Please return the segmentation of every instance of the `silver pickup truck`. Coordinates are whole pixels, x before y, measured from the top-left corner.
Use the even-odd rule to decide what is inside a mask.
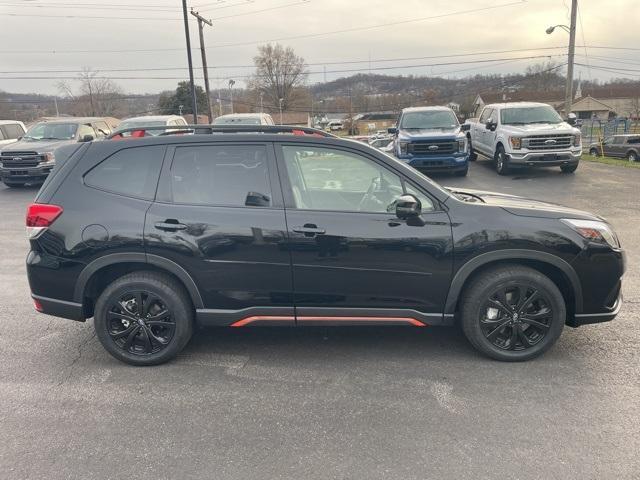
[[[470,126],[467,136],[471,146],[471,160],[476,159],[478,153],[494,160],[497,172],[501,175],[506,175],[512,167],[544,167],[559,166],[564,173],[572,173],[577,169],[582,152],[580,130],[563,121],[557,112],[548,104],[527,102],[487,104],[478,119],[471,119],[467,121]]]

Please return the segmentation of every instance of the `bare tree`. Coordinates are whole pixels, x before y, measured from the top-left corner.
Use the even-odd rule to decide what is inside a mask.
[[[292,107],[301,100],[301,89],[307,78],[307,72],[304,59],[296,55],[291,47],[284,47],[280,44],[268,45],[258,47],[258,54],[254,58],[254,63],[257,69],[254,76],[249,83],[250,87],[263,95],[264,103],[274,111],[280,108],[280,99],[282,99],[282,109],[286,110]]]
[[[82,72],[78,75],[79,89],[75,93],[73,88],[68,82],[62,81],[57,84],[58,90],[71,101],[74,114],[80,115],[103,116],[117,116],[123,110],[122,89],[113,81],[105,77],[100,76],[99,72],[85,67]]]

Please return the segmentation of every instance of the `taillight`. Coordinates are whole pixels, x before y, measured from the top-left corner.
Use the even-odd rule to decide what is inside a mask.
[[[53,223],[63,212],[63,208],[56,205],[34,203],[30,205],[27,210],[26,223],[28,237],[31,239],[37,237]]]

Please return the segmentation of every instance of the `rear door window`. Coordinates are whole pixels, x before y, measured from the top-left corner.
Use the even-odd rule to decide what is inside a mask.
[[[154,198],[166,146],[143,146],[123,149],[111,155],[85,174],[84,181],[87,186],[116,194],[150,200]]]
[[[272,205],[272,194],[269,179],[267,148],[263,145],[205,145],[201,146],[188,146],[176,148],[170,174],[173,203],[216,206],[228,206],[239,207],[244,206],[267,207]]]

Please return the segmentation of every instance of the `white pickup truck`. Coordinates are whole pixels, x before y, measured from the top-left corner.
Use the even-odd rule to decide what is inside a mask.
[[[466,122],[471,126],[467,134],[471,147],[471,160],[475,160],[478,153],[494,160],[498,174],[506,175],[512,167],[522,166],[541,167],[559,166],[563,173],[572,173],[577,169],[582,152],[580,130],[563,121],[557,112],[549,105],[541,103],[522,102],[487,104],[478,119],[471,119]]]

